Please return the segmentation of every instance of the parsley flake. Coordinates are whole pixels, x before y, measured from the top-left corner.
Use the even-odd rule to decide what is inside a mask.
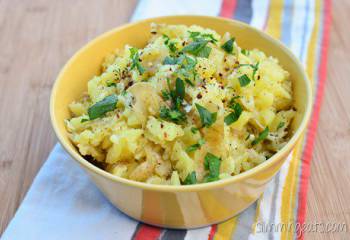
[[[186,120],[186,118],[185,114],[181,111],[177,109],[171,109],[167,107],[163,106],[160,109],[160,118],[164,119],[165,120],[173,122],[178,124]]]
[[[241,75],[243,76],[238,77],[239,82],[241,87],[247,86],[251,81],[249,77],[245,74]]]
[[[205,144],[205,140],[204,139],[200,139],[198,142],[198,143],[192,145],[187,148],[186,149],[187,152],[192,152],[196,150],[201,148],[201,146]]]
[[[233,111],[224,118],[224,123],[225,121],[226,125],[229,125],[237,121],[239,118],[243,110],[241,105],[240,104],[235,102],[230,107]]]
[[[182,52],[187,53],[189,53],[195,56],[201,57],[205,57],[205,58],[209,57],[211,50],[211,48],[207,46],[208,41],[206,40],[201,39],[197,41],[195,41],[186,46],[182,49]]]
[[[182,100],[184,99],[185,95],[185,88],[184,81],[182,79],[178,78],[176,78],[175,86],[176,88],[175,87],[176,96],[180,98]]]
[[[204,179],[205,182],[210,182],[214,181],[219,180],[220,168],[221,162],[221,158],[218,157],[208,152],[205,157],[204,160],[204,166],[205,170],[209,170],[209,172],[207,176]]]
[[[221,47],[223,49],[228,53],[232,53],[233,51],[233,47],[235,40],[235,38],[232,38],[230,39],[224,43]]]
[[[209,111],[204,107],[196,103],[195,105],[199,113],[203,128],[204,127],[210,127],[216,120],[217,116],[217,112],[212,113]]]

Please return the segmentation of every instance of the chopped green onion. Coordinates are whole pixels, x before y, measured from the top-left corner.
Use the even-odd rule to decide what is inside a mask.
[[[118,100],[118,98],[116,94],[113,94],[96,103],[90,107],[88,109],[89,120],[93,120],[97,118],[103,117],[107,112],[112,111],[115,109],[116,109],[116,105]]]
[[[138,50],[137,48],[130,48],[130,57],[132,61],[131,68],[130,66],[130,70],[134,69],[136,67],[140,74],[142,75],[145,71],[145,70],[141,64],[139,59],[139,55]]]
[[[83,118],[82,120],[81,118],[81,123],[83,123],[89,121],[89,119],[87,118]]]
[[[205,140],[204,139],[200,139],[198,142],[198,143],[192,145],[187,148],[186,149],[187,152],[192,152],[196,150],[201,148],[201,146],[205,144]]]
[[[205,177],[204,181],[206,182],[210,182],[215,181],[219,179],[220,169],[221,162],[221,158],[218,157],[208,152],[205,157],[204,160],[204,166],[205,170],[209,170],[209,174]]]
[[[192,133],[195,134],[199,131],[199,129],[194,127],[192,127],[191,130]]]
[[[259,135],[256,139],[253,140],[251,144],[254,145],[258,144],[259,143],[265,139],[268,135],[269,131],[269,129],[267,126]]]
[[[280,122],[277,127],[277,130],[281,129],[285,124],[284,122]]]

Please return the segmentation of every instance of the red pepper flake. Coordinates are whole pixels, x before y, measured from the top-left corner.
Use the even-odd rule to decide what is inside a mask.
[[[201,93],[198,93],[197,95],[197,99],[201,99],[202,97]]]
[[[219,76],[222,77],[224,75],[221,73],[219,73]]]
[[[160,126],[162,129],[164,126],[162,122]]]

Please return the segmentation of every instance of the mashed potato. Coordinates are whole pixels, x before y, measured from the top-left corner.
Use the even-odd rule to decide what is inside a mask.
[[[83,156],[88,156],[110,173],[125,178],[153,184],[165,184],[178,185],[210,182],[236,175],[252,168],[265,161],[285,145],[290,135],[289,128],[294,115],[292,84],[288,73],[279,64],[277,59],[267,56],[261,51],[254,49],[249,50],[240,48],[234,38],[227,33],[222,36],[210,29],[205,29],[199,26],[169,25],[152,25],[151,36],[147,45],[142,49],[126,46],[109,55],[102,64],[102,73],[98,76],[94,76],[88,83],[88,91],[78,100],[68,105],[73,116],[65,122],[71,139]]]

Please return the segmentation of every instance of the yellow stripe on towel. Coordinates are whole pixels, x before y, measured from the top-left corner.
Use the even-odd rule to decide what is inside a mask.
[[[218,225],[217,231],[215,235],[214,240],[220,240],[231,239],[231,235],[232,237],[236,229],[237,224],[237,220],[238,216],[234,217],[229,220],[219,224]]]
[[[267,27],[266,32],[274,37],[278,39],[280,39],[281,35],[282,24],[282,20],[284,5],[284,0],[271,0],[270,3],[270,8],[269,13],[270,15],[267,23]]]

